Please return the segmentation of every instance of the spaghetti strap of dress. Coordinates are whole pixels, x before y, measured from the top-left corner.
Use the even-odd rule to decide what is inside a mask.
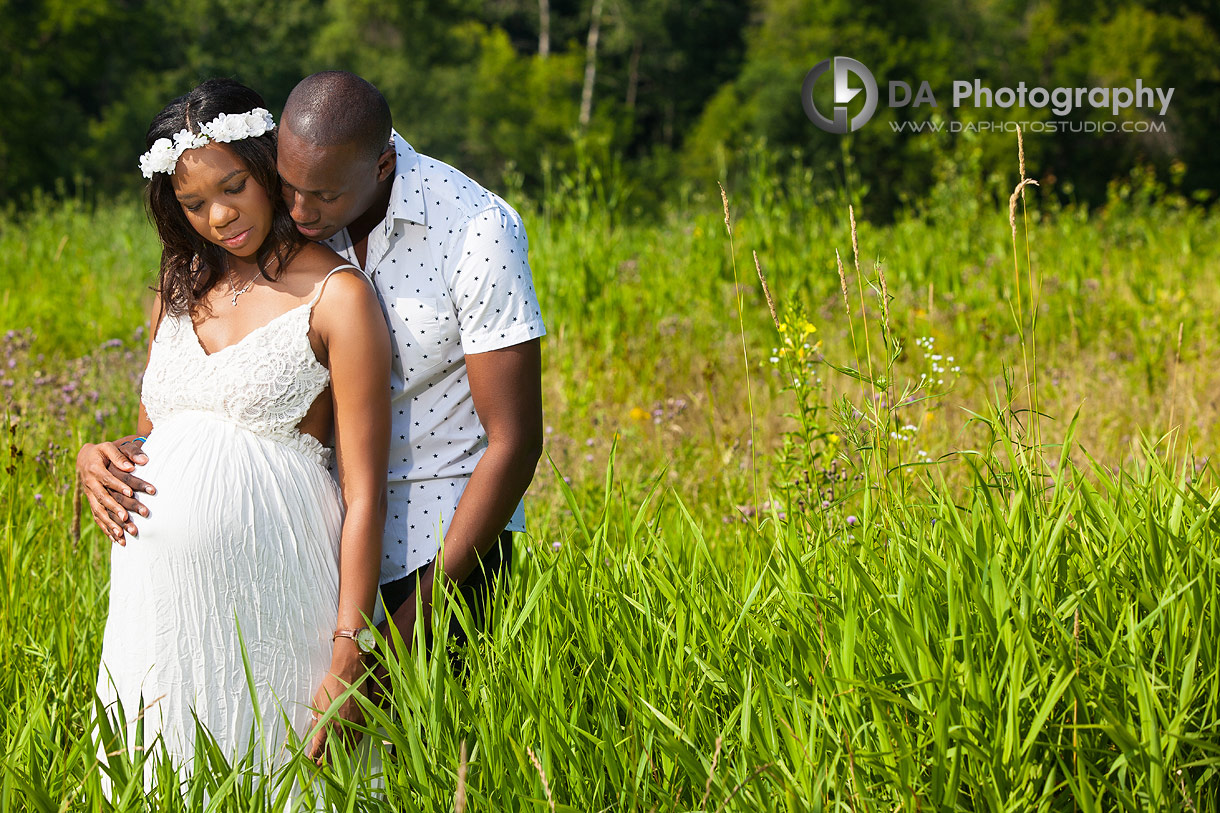
[[[309,304],[309,310],[312,310],[320,299],[328,281],[332,275],[339,271],[350,269],[362,274],[363,270],[353,264],[345,263],[335,267],[324,277],[317,293]]]

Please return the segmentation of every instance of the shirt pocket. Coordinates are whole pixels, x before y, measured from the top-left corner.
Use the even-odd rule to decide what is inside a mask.
[[[440,364],[444,359],[437,299],[429,298],[398,297],[394,299],[390,310],[392,334],[391,338],[401,359],[404,378],[416,376]]]

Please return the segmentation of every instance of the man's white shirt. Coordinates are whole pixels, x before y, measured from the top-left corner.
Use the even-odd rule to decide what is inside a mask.
[[[386,219],[369,234],[364,270],[376,287],[390,329],[393,355],[391,378],[392,437],[389,453],[388,500],[381,578],[383,584],[405,576],[434,559],[469,477],[487,447],[487,435],[474,409],[464,357],[526,342],[546,334],[528,264],[528,240],[519,215],[503,200],[452,167],[416,152],[397,132],[393,132],[397,166]],[[325,243],[359,267],[346,228]],[[507,529],[525,531],[523,504],[519,504]]]

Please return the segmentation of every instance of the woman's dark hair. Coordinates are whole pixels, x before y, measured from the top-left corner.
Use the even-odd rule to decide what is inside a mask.
[[[155,173],[147,186],[147,205],[163,246],[157,289],[165,312],[175,315],[189,314],[204,296],[224,275],[225,250],[202,237],[191,225],[174,193],[171,177],[165,173]],[[246,166],[254,180],[265,189],[273,205],[272,229],[256,254],[259,270],[267,279],[276,279],[304,243],[283,200],[276,164],[275,130],[260,136],[237,140],[225,144]],[[230,79],[213,79],[204,82],[188,93],[173,100],[155,116],[145,137],[148,149],[160,138],[173,139],[175,133],[185,129],[195,133],[222,113],[241,114],[266,105],[260,95],[248,87]]]

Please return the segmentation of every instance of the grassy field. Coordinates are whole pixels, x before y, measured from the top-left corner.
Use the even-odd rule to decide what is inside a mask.
[[[527,502],[532,529],[488,631],[455,678],[443,653],[406,660],[387,709],[369,709],[394,747],[380,791],[340,759],[317,787],[342,810],[1213,810],[1220,802],[1220,494],[1207,458],[1216,442],[1219,374],[1210,357],[1220,330],[1220,216],[1186,206],[1141,174],[1114,186],[1109,205],[1095,212],[1042,199],[1032,186],[1010,226],[1008,196],[1018,179],[946,179],[892,224],[851,223],[846,202],[813,173],[777,179],[763,170],[730,189],[727,214],[715,188],[681,198],[664,217],[623,223],[611,189],[574,182],[525,216],[548,337],[544,342],[547,449]],[[158,250],[138,205],[46,201],[27,214],[0,219],[0,391],[9,419],[0,579],[0,810],[112,810],[101,797],[91,705],[105,609],[108,543],[87,519],[76,537],[71,462],[80,443],[130,431],[145,346],[141,327]],[[134,765],[113,810],[191,810],[280,810],[301,764],[268,779],[213,756],[180,790],[166,783],[147,801]]]

